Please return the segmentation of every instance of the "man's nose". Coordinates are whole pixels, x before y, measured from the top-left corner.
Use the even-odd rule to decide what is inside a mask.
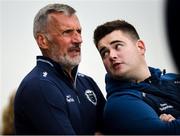
[[[111,48],[109,55],[110,60],[113,60],[117,58],[117,51],[116,51],[112,49]]]
[[[81,33],[77,32],[79,31],[74,31],[73,38],[72,36],[72,41],[75,43],[80,43],[78,44],[82,43],[82,38]]]

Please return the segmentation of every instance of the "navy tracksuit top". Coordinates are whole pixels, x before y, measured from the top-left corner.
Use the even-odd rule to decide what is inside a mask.
[[[141,134],[145,135],[158,134],[170,134],[168,135],[176,134],[180,134],[180,75],[175,74],[171,73],[167,74],[162,74],[161,70],[150,67],[149,68],[152,76],[142,82],[136,83],[114,79],[108,75],[106,75],[106,84],[107,98],[107,102],[105,106],[104,117],[105,126],[104,131],[105,134]],[[164,113],[169,114],[175,116],[176,120],[169,122],[164,122],[159,119],[159,115]]]
[[[83,134],[92,135],[96,131],[100,131],[102,124],[102,114],[105,102],[105,100],[100,90],[96,84],[93,79],[83,74],[77,73],[77,67],[73,69],[72,74],[76,80],[72,81],[62,69],[61,66],[50,59],[42,56],[37,56],[37,66],[24,78],[19,87],[15,99],[15,105],[14,109],[15,115],[15,126],[16,134],[69,134],[67,135],[76,134]]]

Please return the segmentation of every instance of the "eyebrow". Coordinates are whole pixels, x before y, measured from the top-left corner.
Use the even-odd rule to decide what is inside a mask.
[[[110,42],[110,46],[111,45],[115,43],[119,43],[117,42],[123,43],[123,41],[117,40]]]
[[[102,47],[101,49],[100,47],[99,53],[100,51],[100,55],[102,51],[106,49],[106,47]]]
[[[125,43],[123,41],[119,40],[115,40],[111,42],[110,41],[110,45],[117,43]],[[100,53],[107,48],[103,46],[103,48],[102,46],[99,50]]]

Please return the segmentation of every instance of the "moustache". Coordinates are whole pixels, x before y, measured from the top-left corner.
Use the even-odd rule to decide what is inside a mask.
[[[80,45],[74,45],[67,50],[69,51],[79,51],[80,53],[81,47]]]

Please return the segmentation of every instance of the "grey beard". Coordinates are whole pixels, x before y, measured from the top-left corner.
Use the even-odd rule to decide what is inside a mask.
[[[79,56],[75,58],[70,58],[70,57],[66,55],[67,56],[59,56],[52,59],[54,60],[64,68],[70,69],[69,68],[73,69],[75,66],[79,65],[79,64],[81,60],[81,56]]]

